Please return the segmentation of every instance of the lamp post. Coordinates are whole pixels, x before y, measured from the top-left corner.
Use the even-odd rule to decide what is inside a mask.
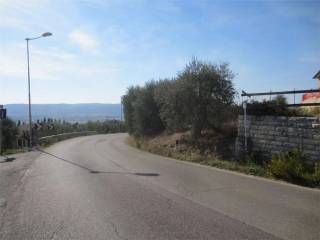
[[[47,33],[44,33],[40,36],[32,38],[27,38],[25,39],[27,44],[27,57],[28,75],[28,95],[29,113],[29,147],[31,150],[32,146],[32,123],[31,106],[31,97],[30,80],[30,71],[29,54],[29,41],[38,39],[44,37],[48,37],[52,35],[53,34],[49,32],[45,32]]]
[[[6,109],[3,108],[3,105],[0,105],[0,157],[2,154],[2,122],[4,118],[5,120],[6,116]]]

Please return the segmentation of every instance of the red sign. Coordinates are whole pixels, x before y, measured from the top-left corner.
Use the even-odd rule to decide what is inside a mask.
[[[307,93],[303,94],[302,99],[302,101],[306,101],[306,100],[314,98],[316,99],[320,99],[320,92],[318,93]]]

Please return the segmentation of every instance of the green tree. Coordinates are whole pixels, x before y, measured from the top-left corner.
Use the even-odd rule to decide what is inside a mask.
[[[130,87],[129,89],[128,87],[127,93],[122,97],[122,101],[124,117],[126,127],[129,134],[134,134],[135,132],[135,123],[134,102],[136,101],[138,92],[140,91],[140,87]]]
[[[167,79],[147,82],[144,87],[130,87],[127,92],[122,98],[122,102],[124,109],[125,124],[129,133],[138,136],[157,134],[165,129],[170,132],[174,132],[188,129],[192,129],[192,135],[195,140],[199,138],[203,129],[210,128],[219,128],[224,123],[234,117],[236,108],[234,106],[235,90],[232,81],[234,75],[227,64],[214,65],[193,59],[177,77],[171,80]]]
[[[232,82],[234,75],[230,69],[228,64],[224,63],[219,65],[202,62],[194,58],[177,77],[177,91],[181,91],[179,98],[182,104],[182,110],[187,122],[190,123],[191,127],[192,136],[195,140],[199,138],[203,129],[208,128],[218,128],[227,120],[234,102],[236,92]]]
[[[14,148],[16,147],[16,143],[18,131],[18,129],[15,122],[13,121],[9,118],[2,120],[2,134],[3,138],[2,143],[2,149],[9,149]]]
[[[135,135],[150,135],[158,133],[164,130],[164,126],[162,122],[160,117],[159,108],[155,100],[154,96],[156,87],[157,87],[157,82],[151,81],[146,83],[145,87],[141,88],[137,91],[137,97],[133,104],[134,110]]]
[[[166,79],[164,80],[160,80],[157,84],[155,91],[155,100],[160,110],[160,117],[165,127],[168,132],[174,132],[186,130],[188,128],[188,124],[186,121],[187,116],[183,110],[184,105],[182,101],[183,97],[183,92],[178,88],[177,79],[168,80],[170,79]]]

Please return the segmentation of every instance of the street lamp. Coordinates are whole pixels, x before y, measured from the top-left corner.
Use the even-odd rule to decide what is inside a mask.
[[[49,32],[45,32],[40,36],[32,38],[27,38],[25,39],[27,44],[27,57],[28,75],[28,91],[29,109],[29,144],[30,150],[32,147],[32,124],[31,107],[31,99],[30,82],[30,71],[29,54],[29,41],[37,39],[44,37],[48,37],[52,35],[53,34]]]

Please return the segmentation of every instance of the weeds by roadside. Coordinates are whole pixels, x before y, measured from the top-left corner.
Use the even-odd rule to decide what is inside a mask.
[[[308,159],[301,149],[297,148],[286,152],[275,155],[273,157],[269,164],[267,165],[267,169],[275,178],[284,180],[301,185],[310,186],[319,186],[320,180],[320,162],[317,162],[313,165],[308,164]]]
[[[24,152],[26,151],[23,149],[6,149],[3,153],[3,155],[10,155]]]
[[[303,186],[314,187],[320,187],[320,162],[315,163],[313,166],[307,164],[308,160],[300,149],[296,149],[274,156],[269,162],[259,159],[258,155],[251,155],[242,161],[222,159],[211,154],[206,155],[202,154],[198,151],[187,150],[185,151],[175,151],[171,148],[166,147],[160,144],[150,144],[150,139],[141,139],[143,138],[136,139],[130,136],[126,140],[127,144],[142,150],[156,154],[184,161],[192,162],[214,167],[243,173],[245,174],[259,176],[267,178],[279,179]]]
[[[184,161],[192,162],[197,163],[204,165],[235,171],[251,175],[261,176],[266,177],[270,177],[270,175],[263,166],[261,166],[253,162],[249,161],[242,161],[242,162],[220,159],[219,157],[211,155],[203,155],[198,152],[188,151],[181,152],[177,151],[173,151],[160,145],[155,146],[148,144],[148,140],[136,139],[132,137],[130,135],[126,140],[127,144],[140,149],[146,151],[160,155]]]

